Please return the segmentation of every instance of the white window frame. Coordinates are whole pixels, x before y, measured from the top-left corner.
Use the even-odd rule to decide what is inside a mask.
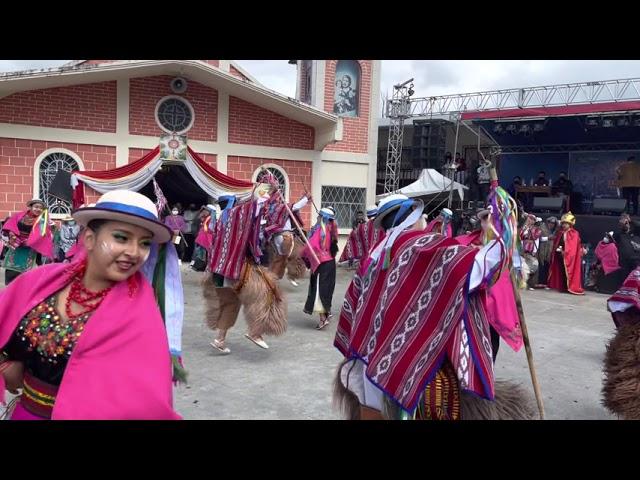
[[[79,170],[86,170],[82,160],[75,152],[62,148],[52,148],[44,151],[35,159],[33,170],[33,198],[40,198],[40,169],[42,161],[51,154],[56,153],[62,153],[71,157],[78,165]],[[59,214],[52,214],[50,218],[59,220],[65,217],[67,215]]]
[[[175,133],[178,134],[183,134],[189,131],[193,127],[195,120],[195,112],[190,102],[185,98],[179,95],[169,95],[162,98],[156,103],[154,115],[156,123],[161,130],[169,134]],[[185,103],[188,107],[191,113],[191,120],[188,126],[184,129],[180,131],[174,132],[169,130],[163,126],[159,120],[158,114],[160,105],[165,101],[170,99],[177,99]]]
[[[285,189],[286,187],[285,196],[285,201],[288,202],[290,201],[290,180],[288,175],[286,171],[282,166],[272,163],[263,164],[254,171],[252,177],[252,181],[256,182],[259,174],[261,173],[262,169],[273,168],[278,170],[282,174],[285,181]]]

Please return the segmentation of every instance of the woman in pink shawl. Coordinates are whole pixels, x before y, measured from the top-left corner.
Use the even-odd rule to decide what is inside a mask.
[[[53,258],[53,239],[44,202],[39,199],[33,199],[27,203],[27,210],[12,215],[2,228],[9,238],[8,248],[3,265],[5,269],[5,285],[9,284],[19,275],[39,265],[43,256],[49,258]]]
[[[302,258],[308,262],[312,271],[309,284],[308,295],[303,312],[312,316],[315,312],[319,314],[319,322],[315,329],[321,330],[329,324],[331,316],[332,299],[335,288],[336,278],[336,264],[335,259],[338,249],[338,228],[335,218],[335,210],[331,207],[326,207],[319,209],[317,222],[309,233],[309,241],[302,254]]]
[[[167,335],[151,286],[138,271],[148,256],[153,242],[164,243],[171,239],[172,231],[158,221],[156,207],[149,199],[135,192],[119,190],[105,193],[95,206],[77,210],[72,216],[86,229],[82,239],[84,250],[71,264],[51,264],[26,272],[0,293],[0,402],[4,402],[4,389],[18,395],[9,405],[6,415],[15,420],[67,419],[179,419],[172,406],[172,374]]]

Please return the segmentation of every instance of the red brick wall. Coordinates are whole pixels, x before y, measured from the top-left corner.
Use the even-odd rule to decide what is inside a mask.
[[[269,164],[273,164],[277,165],[286,172],[289,178],[289,199],[292,203],[298,201],[304,194],[305,187],[307,192],[311,192],[312,163],[304,161],[278,160],[270,159],[234,156],[229,156],[227,160],[227,174],[232,177],[242,180],[252,180],[252,176],[255,171],[260,165]],[[309,205],[301,210],[301,216],[304,223],[304,227],[308,229],[311,216],[311,206]]]
[[[83,160],[85,169],[90,170],[103,170],[115,167],[116,148],[112,147],[78,144],[24,140],[9,138],[0,138],[0,217],[3,218],[9,214],[25,209],[25,203],[33,197],[33,177],[35,160],[45,150],[53,148],[64,148],[77,154]]]
[[[313,149],[314,145],[315,133],[313,128],[232,96],[229,101],[229,142],[234,143],[288,148]]]
[[[242,79],[249,81],[251,81],[231,64],[230,66],[230,73],[235,76]]]
[[[25,125],[95,131],[100,132],[116,132],[116,106],[117,102],[116,81],[81,85],[28,91],[16,93],[0,99],[0,122]]]
[[[171,91],[170,84],[173,76],[158,76],[130,79],[130,111],[129,118],[131,134],[137,135],[160,136],[166,133],[156,124],[155,115],[156,105],[161,98],[170,95],[176,95]],[[195,113],[195,122],[187,134],[190,139],[207,141],[217,141],[217,119],[218,95],[216,90],[188,80],[188,87],[186,93],[178,95],[190,101]]]
[[[326,146],[326,150],[351,152],[356,153],[367,153],[368,144],[369,117],[371,97],[371,75],[372,61],[367,61],[359,60],[361,69],[360,82],[358,87],[359,101],[358,117],[354,118],[348,117],[343,117],[343,141]],[[326,62],[325,77],[325,111],[333,113],[333,104],[335,93],[335,75],[337,60],[329,60]]]

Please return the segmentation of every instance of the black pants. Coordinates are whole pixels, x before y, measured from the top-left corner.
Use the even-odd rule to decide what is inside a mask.
[[[184,254],[182,258],[183,261],[191,262],[195,246],[195,235],[191,234],[184,234],[184,240],[187,242],[184,249]]]
[[[634,215],[638,215],[638,196],[640,192],[640,187],[622,187],[622,193],[623,197],[627,202],[627,211]],[[631,210],[631,204],[633,204],[633,210]]]
[[[490,327],[490,333],[492,348],[492,353],[493,361],[495,364],[500,343],[500,337],[497,331],[491,326]]]
[[[539,259],[538,282],[538,283],[543,285],[547,285],[549,272],[550,263],[546,261],[543,261]]]
[[[488,183],[479,183],[478,186],[478,194],[477,201],[481,201],[486,203],[487,199],[490,189],[490,184]]]
[[[308,295],[304,308],[304,312],[311,315],[313,313],[316,295],[316,290],[318,282],[318,278],[320,278],[320,287],[319,296],[322,304],[327,314],[331,314],[332,299],[335,287],[336,279],[336,264],[334,260],[321,263],[315,273],[311,274]]]

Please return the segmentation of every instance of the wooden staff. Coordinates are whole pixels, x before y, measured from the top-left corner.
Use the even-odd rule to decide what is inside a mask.
[[[319,211],[313,200],[311,202],[313,206],[316,211],[316,213],[319,213]],[[307,190],[303,187],[304,188],[304,192],[305,196],[309,197],[310,196]]]
[[[516,285],[516,280],[513,272],[511,272],[511,282],[518,312],[521,329],[531,377],[541,420],[545,418],[543,401],[541,392],[538,381],[533,359],[533,355],[527,328],[519,290]]]
[[[532,350],[525,319],[524,311],[522,305],[520,293],[516,283],[516,279],[513,270],[510,273],[510,278],[518,313],[527,359],[533,387],[541,420],[544,420],[544,406],[541,392],[537,378],[537,375],[534,363]],[[497,182],[497,175],[494,167],[490,170],[492,182]],[[517,235],[517,231],[513,233]]]
[[[309,248],[311,254],[318,265],[321,263],[318,258],[308,240],[304,232],[298,222],[295,216],[292,212],[287,203],[283,197],[281,192],[279,188],[275,191],[277,192],[285,207],[291,219],[294,223],[298,231],[306,244]],[[263,172],[265,170],[263,166],[262,168]]]

